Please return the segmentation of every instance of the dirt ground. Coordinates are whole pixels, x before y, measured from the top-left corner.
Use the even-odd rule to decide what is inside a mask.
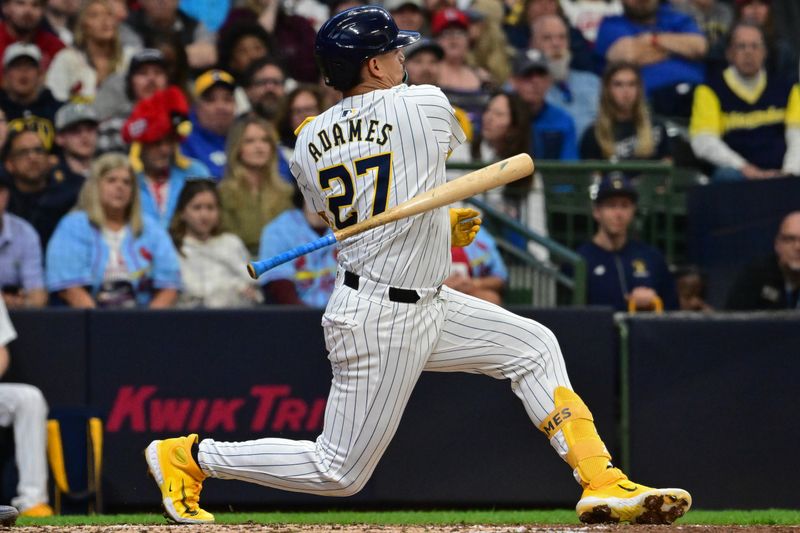
[[[616,533],[724,533],[800,533],[800,526],[708,526],[686,525],[661,526],[645,525],[595,526],[563,526],[541,525],[511,526],[478,526],[474,525],[454,526],[343,526],[289,525],[270,526],[241,524],[243,525],[200,525],[196,526],[178,525],[149,526],[137,525],[95,526],[51,526],[0,528],[2,532],[17,533],[65,532],[70,533],[229,533],[238,532],[283,533],[474,533],[593,533],[597,532]]]

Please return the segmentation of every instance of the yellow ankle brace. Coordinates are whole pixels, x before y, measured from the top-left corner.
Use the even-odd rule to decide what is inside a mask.
[[[550,439],[557,433],[561,431],[568,450],[565,459],[570,466],[577,471],[583,484],[589,484],[592,479],[606,470],[611,458],[609,453],[599,436],[595,427],[592,415],[588,408],[578,395],[565,387],[559,387],[554,390],[555,408],[540,425],[539,429]]]

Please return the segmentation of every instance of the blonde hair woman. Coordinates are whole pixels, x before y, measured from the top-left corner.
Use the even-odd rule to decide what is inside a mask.
[[[107,0],[86,0],[82,6],[77,19],[73,46],[61,50],[54,58],[47,72],[45,83],[57,99],[65,101],[74,100],[89,102],[93,100],[99,88],[110,75],[117,73],[124,74],[127,70],[129,62],[135,50],[130,47],[122,47],[119,34],[119,23],[114,17],[111,3]]]
[[[255,256],[258,252],[259,240],[262,228],[283,211],[292,207],[293,188],[278,173],[278,155],[277,134],[271,125],[263,119],[252,117],[239,122],[230,130],[226,150],[228,163],[225,174],[219,189],[222,205],[222,228],[240,237],[251,255]]]
[[[175,301],[180,284],[180,269],[176,253],[168,235],[156,221],[141,214],[137,182],[126,156],[119,154],[105,154],[93,163],[90,176],[82,188],[76,210],[66,215],[59,223],[47,247],[46,276],[48,290],[55,292],[72,307],[86,308],[103,307],[127,307],[146,306],[152,308],[170,307]]]
[[[599,109],[595,122],[587,128],[582,137],[580,145],[580,159],[613,160],[652,159],[668,159],[670,155],[667,135],[663,124],[652,119],[647,105],[641,76],[638,68],[632,64],[622,63],[612,63],[606,69],[603,75]]]

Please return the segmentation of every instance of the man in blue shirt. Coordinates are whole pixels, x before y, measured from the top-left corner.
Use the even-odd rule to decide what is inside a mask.
[[[580,139],[584,131],[596,119],[601,88],[600,78],[592,72],[574,69],[570,65],[572,57],[570,50],[569,35],[567,26],[563,19],[556,15],[544,15],[537,18],[532,25],[534,29],[531,40],[532,47],[541,50],[547,61],[553,83],[546,95],[546,101],[565,110],[574,121],[578,138]]]
[[[691,109],[692,87],[703,82],[704,72],[702,60],[707,51],[707,41],[693,19],[688,15],[680,13],[665,5],[659,7],[659,0],[623,0],[624,15],[606,17],[601,23],[595,45],[595,52],[601,69],[608,62],[628,62],[640,67],[646,91],[655,111],[664,115],[688,117]]]
[[[225,146],[227,133],[235,119],[235,106],[234,91],[236,86],[233,76],[227,72],[216,68],[205,72],[198,77],[194,86],[196,101],[190,115],[193,130],[182,146],[182,152],[187,156],[204,163],[214,178],[219,181],[223,176],[226,162]]]
[[[627,178],[621,175],[603,177],[594,198],[593,216],[599,227],[591,242],[581,245],[577,251],[587,262],[587,304],[611,306],[618,311],[627,311],[630,305],[633,309],[650,310],[655,309],[659,298],[666,310],[678,310],[678,299],[674,280],[661,253],[653,247],[628,237],[629,228],[634,218],[638,194]]]
[[[578,160],[575,123],[566,111],[545,101],[545,97],[552,84],[548,63],[541,51],[534,49],[530,49],[518,55],[514,62],[511,83],[514,90],[530,107],[532,120],[531,125],[531,152],[534,157],[541,159]]]

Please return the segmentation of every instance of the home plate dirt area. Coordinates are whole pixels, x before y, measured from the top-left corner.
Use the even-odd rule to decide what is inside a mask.
[[[272,533],[433,533],[592,533],[597,532],[620,533],[723,533],[800,533],[800,526],[735,526],[685,525],[677,524],[670,526],[640,525],[566,526],[542,525],[508,526],[485,526],[475,525],[453,526],[402,526],[346,525],[270,525],[250,524],[228,525],[166,525],[69,526],[33,526],[5,528],[0,527],[0,531],[8,531],[12,533],[56,532],[83,533],[144,533],[148,532],[205,533],[249,532]]]

